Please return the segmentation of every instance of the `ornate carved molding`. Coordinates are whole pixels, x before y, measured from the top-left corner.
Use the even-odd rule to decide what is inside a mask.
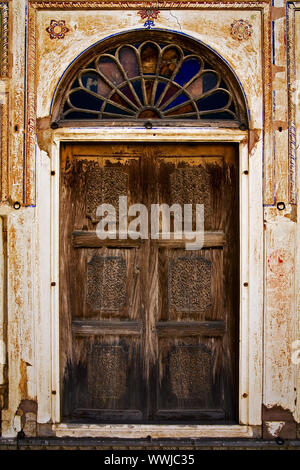
[[[296,154],[297,150],[296,141],[296,78],[295,55],[295,10],[300,10],[300,2],[287,2],[287,53],[288,71],[287,69],[288,77],[288,110],[289,132],[289,156],[288,154],[289,162],[288,164],[289,168],[289,183],[288,187],[289,193],[289,204],[296,204],[297,202],[296,161]]]
[[[1,24],[0,27],[0,42],[1,46],[0,59],[0,77],[8,77],[8,3],[1,2],[0,5]]]
[[[0,107],[0,141],[1,167],[0,169],[1,173],[1,177],[0,181],[1,187],[1,201],[6,201],[8,196],[8,93],[2,93],[0,97],[1,98]]]
[[[235,0],[229,0],[221,2],[215,1],[179,0],[169,1],[165,0],[161,1],[135,1],[109,0],[65,1],[52,1],[28,0],[31,7],[38,9],[92,9],[145,9],[149,8],[158,9],[205,9],[213,7],[218,9],[231,8],[241,9],[245,8],[249,9],[254,8],[258,9],[262,8],[266,5],[270,5],[268,1],[263,2],[252,0],[254,1],[249,1],[239,2]]]
[[[26,142],[25,165],[25,185],[24,192],[26,205],[31,205],[35,203],[34,177],[35,159],[36,108],[35,66],[36,56],[36,10],[88,10],[101,9],[120,10],[129,9],[138,10],[152,8],[162,10],[175,9],[198,10],[209,9],[232,10],[251,10],[262,11],[263,49],[264,62],[263,66],[264,100],[264,129],[265,133],[264,146],[264,203],[269,204],[274,204],[274,189],[275,185],[274,172],[272,114],[272,105],[271,40],[271,1],[238,1],[232,0],[220,2],[214,1],[197,1],[193,0],[187,1],[182,0],[168,1],[126,1],[116,0],[110,1],[106,0],[68,1],[49,1],[29,0],[28,17],[27,64],[26,115]]]
[[[27,53],[27,71],[26,94],[26,106],[25,110],[26,114],[25,127],[26,131],[25,140],[25,172],[24,179],[25,185],[24,192],[26,205],[35,205],[35,150],[36,128],[36,78],[35,74],[36,66],[36,13],[34,9],[29,8],[27,22],[28,20]]]

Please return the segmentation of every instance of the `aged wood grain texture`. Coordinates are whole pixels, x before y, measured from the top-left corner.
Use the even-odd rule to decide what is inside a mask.
[[[61,280],[60,287],[61,374],[63,386],[63,416],[65,420],[95,422],[200,422],[235,421],[237,414],[238,309],[239,302],[238,243],[238,169],[235,146],[228,144],[62,144],[61,173],[60,218],[61,222],[60,261]],[[150,212],[152,203],[204,204],[208,206],[205,221],[205,243],[201,250],[186,250],[183,244],[147,239],[137,244],[117,237],[113,244],[96,239],[95,229],[98,219],[91,214],[95,209],[95,201],[117,203],[117,195],[124,195],[125,187],[129,203],[142,202]],[[171,220],[171,232],[175,228]],[[125,176],[117,177],[116,172]]]

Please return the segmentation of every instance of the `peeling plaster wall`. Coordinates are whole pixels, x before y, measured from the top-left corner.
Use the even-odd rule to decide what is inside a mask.
[[[137,13],[141,3],[134,10],[133,1],[128,8],[92,8],[92,1],[83,8],[60,8],[63,2],[58,1],[51,7],[40,8],[23,0],[9,0],[8,5],[8,74],[0,76],[1,156],[1,201],[2,240],[0,258],[1,287],[0,318],[0,396],[2,437],[15,437],[22,428],[30,436],[48,434],[53,415],[60,416],[52,392],[57,386],[53,373],[56,359],[52,355],[55,342],[51,309],[53,298],[50,286],[53,257],[50,246],[54,231],[51,227],[51,171],[55,146],[51,129],[37,132],[30,113],[34,110],[36,119],[48,118],[55,89],[67,67],[86,49],[110,35],[143,27],[143,21]],[[193,9],[183,9],[184,1],[165,10],[162,6],[154,27],[180,32],[200,40],[221,55],[238,76],[247,97],[250,112],[249,169],[264,186],[264,205],[261,195],[250,191],[250,206],[259,205],[264,218],[263,253],[256,244],[251,245],[250,272],[253,290],[264,294],[263,312],[254,304],[253,321],[249,326],[248,340],[253,346],[255,367],[249,370],[248,380],[249,389],[262,380],[262,390],[255,398],[255,412],[250,411],[241,424],[260,425],[262,404],[267,411],[268,429],[279,429],[280,416],[278,408],[290,412],[299,424],[300,420],[300,364],[292,360],[295,341],[300,339],[300,229],[297,220],[297,206],[291,199],[291,127],[296,126],[297,155],[299,159],[300,124],[300,2],[289,4],[283,0],[247,3],[227,2],[226,8],[221,2],[194,5]],[[240,17],[252,23],[253,33],[250,39],[239,42],[230,35],[230,24]],[[46,30],[52,19],[64,19],[69,30],[62,40],[52,40]],[[265,45],[266,23],[270,26],[270,40],[273,45],[270,58]],[[264,278],[256,286],[255,272],[257,264],[264,270]],[[24,204],[28,183],[34,197],[29,205]],[[272,92],[271,112],[266,113],[267,90]],[[261,221],[260,217],[249,221],[252,232]],[[295,24],[287,30],[287,9]],[[31,131],[37,144],[32,147],[26,136]],[[260,318],[263,313],[263,341],[261,345]],[[266,70],[270,61],[271,79],[266,81]],[[285,202],[285,210],[279,211],[275,204]],[[28,151],[33,164],[26,169]],[[12,208],[16,200],[22,204],[19,210]],[[1,64],[6,61],[2,43]],[[295,83],[290,80],[294,69]],[[3,398],[7,390],[9,401]],[[298,171],[298,191],[300,184],[300,176]],[[32,93],[37,100],[30,101]],[[263,157],[264,173],[260,161]]]

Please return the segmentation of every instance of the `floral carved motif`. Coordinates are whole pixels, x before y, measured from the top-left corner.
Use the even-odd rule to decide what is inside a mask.
[[[142,21],[143,20],[147,19],[146,20],[144,24],[144,28],[145,27],[148,29],[150,29],[155,26],[154,20],[157,19],[160,12],[159,10],[153,9],[143,9],[145,10],[141,10],[137,13],[141,16]]]
[[[49,34],[50,35],[50,39],[62,39],[64,38],[66,33],[69,32],[69,28],[65,25],[65,21],[63,20],[51,20],[50,25],[50,26],[46,28],[46,30]]]
[[[236,39],[240,41],[248,39],[251,37],[253,30],[252,26],[249,22],[248,20],[238,19],[240,20],[234,20],[232,24],[231,25],[231,36]]]

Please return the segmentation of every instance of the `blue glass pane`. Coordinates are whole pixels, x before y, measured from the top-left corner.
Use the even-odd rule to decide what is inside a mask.
[[[140,81],[135,81],[133,82],[132,83],[133,87],[142,104],[144,103],[142,89]]]
[[[164,90],[166,86],[166,83],[159,82],[157,86],[156,92],[155,99],[154,103],[156,103]]]
[[[112,105],[108,103],[107,104],[105,107],[104,112],[116,114],[121,114],[125,116],[131,116],[133,115],[129,113],[124,110]]]
[[[82,90],[78,90],[70,94],[70,100],[73,106],[76,107],[84,109],[91,110],[100,111],[103,101],[89,94]]]
[[[94,61],[93,61],[84,68],[88,69],[91,68],[95,69],[95,65]]]
[[[81,79],[82,81],[83,86],[89,90],[94,92],[97,93],[98,85],[98,78],[97,74],[89,73],[85,73],[87,74],[83,74]]]
[[[78,79],[75,79],[73,83],[71,88],[74,89],[72,88],[76,88],[80,87]]]
[[[175,78],[175,82],[182,86],[184,85],[192,79],[200,70],[201,66],[200,61],[196,58],[190,58],[192,59],[187,59],[182,65],[180,69]]]
[[[208,114],[210,113],[201,116],[201,119],[211,119],[215,120],[219,119],[226,120],[233,120],[234,118],[232,115],[224,111],[225,112],[214,113]]]
[[[218,80],[218,78],[216,74],[211,72],[206,72],[208,73],[203,74],[202,78],[203,86],[203,93],[204,93],[216,87]]]
[[[191,55],[191,51],[185,50],[187,49],[182,49],[184,54],[184,56],[186,56]]]
[[[233,102],[232,102],[229,108],[228,109],[235,113],[235,106]]]
[[[218,109],[225,107],[227,105],[230,98],[228,94],[222,91],[217,91],[215,92],[214,92],[210,95],[206,97],[202,98],[197,101],[197,104],[199,111],[202,111]]]
[[[166,107],[164,111],[176,106],[183,103],[187,101],[189,99],[183,94],[180,95]]]
[[[69,120],[77,119],[80,120],[89,120],[87,119],[95,120],[98,118],[97,114],[90,113],[86,113],[75,111],[74,111],[65,116],[64,119]]]

